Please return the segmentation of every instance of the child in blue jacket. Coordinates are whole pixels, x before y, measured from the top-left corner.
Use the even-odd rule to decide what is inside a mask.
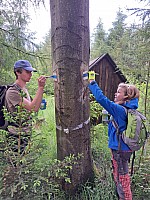
[[[122,132],[126,129],[127,123],[127,113],[125,108],[124,107],[132,109],[137,109],[138,107],[139,90],[133,85],[126,84],[121,82],[118,86],[117,92],[115,93],[114,102],[109,100],[103,93],[96,82],[94,80],[90,80],[90,84],[88,86],[90,90],[93,94],[94,95],[96,100],[102,107],[108,111],[108,112],[114,120],[109,122],[108,127],[108,138],[109,136],[108,146],[111,150],[112,156],[112,163],[114,180],[116,185],[118,195],[120,200],[132,200],[132,195],[130,185],[130,177],[128,171],[128,162],[131,156],[132,152],[128,146],[128,145],[124,143],[122,139],[121,138],[120,145],[121,143],[119,152],[118,149],[118,142],[117,131],[113,123],[113,121],[115,120],[119,127],[120,132]]]

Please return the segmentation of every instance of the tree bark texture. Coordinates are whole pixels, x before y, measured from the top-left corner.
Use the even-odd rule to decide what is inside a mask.
[[[89,91],[87,88],[87,80],[83,80],[83,73],[89,69],[89,0],[50,0],[51,18],[51,37],[53,68],[53,73],[57,75],[57,81],[55,81],[55,106],[56,122],[57,144],[57,153],[58,159],[62,160],[71,154],[77,155],[82,153],[82,157],[78,160],[78,164],[74,165],[72,170],[70,172],[71,183],[63,183],[63,189],[70,193],[74,193],[77,189],[79,185],[92,178],[93,174],[93,167],[91,155],[90,142],[89,106]]]

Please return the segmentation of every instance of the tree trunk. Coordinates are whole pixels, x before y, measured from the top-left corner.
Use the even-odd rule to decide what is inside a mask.
[[[76,191],[79,185],[85,182],[93,177],[93,165],[91,156],[90,141],[89,107],[89,92],[87,88],[87,80],[83,80],[83,72],[88,71],[89,61],[89,0],[50,0],[51,16],[51,39],[52,49],[53,71],[57,76],[57,81],[55,81],[55,103],[56,121],[57,143],[57,153],[58,159],[63,160],[66,156],[82,154],[84,156],[78,160],[78,164],[74,165],[72,170],[70,172],[71,184],[63,182],[63,189],[72,195]]]

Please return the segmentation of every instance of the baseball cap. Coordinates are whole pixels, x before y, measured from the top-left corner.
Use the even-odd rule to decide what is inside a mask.
[[[38,71],[34,68],[32,66],[30,62],[26,60],[20,60],[16,61],[14,65],[14,69],[21,68],[22,68],[28,71],[32,71],[36,72]]]

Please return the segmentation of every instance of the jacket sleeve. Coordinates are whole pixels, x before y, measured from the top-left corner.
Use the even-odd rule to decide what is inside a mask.
[[[109,100],[103,93],[102,90],[101,90],[96,82],[97,81],[92,81],[88,86],[90,90],[94,96],[97,102],[101,104],[100,105],[106,109],[109,113],[110,114],[115,118],[117,118],[115,117],[123,113],[125,114],[125,111],[123,107],[118,104],[114,103],[114,102]]]

